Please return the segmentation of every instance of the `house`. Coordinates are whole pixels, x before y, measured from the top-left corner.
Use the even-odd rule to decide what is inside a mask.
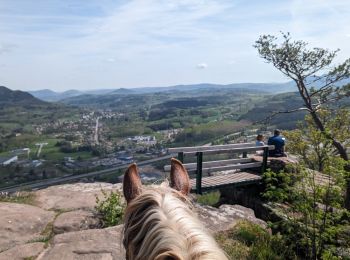
[[[42,161],[40,160],[34,160],[33,159],[32,164],[33,167],[37,167],[41,165],[42,165]]]
[[[125,156],[121,156],[117,158],[125,164],[127,163],[131,163],[135,160],[133,160],[133,156],[123,155]]]
[[[2,166],[6,166],[14,162],[18,161],[18,156],[12,156],[8,157],[0,157],[0,165]]]

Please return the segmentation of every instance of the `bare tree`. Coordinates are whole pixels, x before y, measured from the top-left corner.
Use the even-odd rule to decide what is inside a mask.
[[[350,96],[350,84],[341,86],[341,82],[350,77],[350,58],[338,65],[333,66],[333,61],[339,50],[331,51],[327,49],[319,48],[308,48],[308,44],[303,41],[296,41],[292,40],[289,33],[282,33],[282,40],[280,43],[277,37],[270,35],[263,35],[255,42],[254,47],[258,49],[259,54],[266,62],[271,64],[285,75],[294,81],[301,97],[303,101],[303,107],[288,111],[280,111],[273,114],[294,112],[303,110],[309,113],[315,125],[327,139],[331,140],[332,144],[337,152],[344,160],[349,161],[349,157],[347,153],[346,144],[337,139],[337,136],[327,129],[319,113],[322,109],[327,109],[342,98]],[[350,182],[347,191],[347,206],[350,207]]]

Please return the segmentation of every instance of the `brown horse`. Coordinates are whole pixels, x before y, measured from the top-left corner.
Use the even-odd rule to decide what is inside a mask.
[[[125,215],[124,236],[123,241],[126,251],[126,259],[131,260],[214,260],[227,259],[226,255],[218,246],[214,240],[195,216],[192,210],[193,208],[188,196],[190,189],[190,184],[188,174],[181,162],[175,159],[171,159],[170,187],[167,181],[158,186],[142,186],[141,181],[136,164],[130,165],[124,175],[123,190],[127,203]]]

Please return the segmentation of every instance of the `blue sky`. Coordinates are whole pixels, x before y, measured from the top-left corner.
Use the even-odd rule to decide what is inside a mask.
[[[290,32],[294,38],[306,40],[313,46],[341,50],[337,58],[338,62],[350,57],[350,0],[272,0],[268,1],[258,0],[136,0],[123,1],[105,0],[0,0],[0,85],[4,85],[12,89],[33,90],[46,88],[58,91],[70,89],[87,89],[177,85],[175,84],[212,83],[225,84],[243,82],[280,82],[288,80],[269,64],[265,64],[252,46],[260,34],[277,34],[281,31]]]

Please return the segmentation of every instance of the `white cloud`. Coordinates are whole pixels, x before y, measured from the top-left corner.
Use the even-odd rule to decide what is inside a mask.
[[[209,66],[205,63],[200,63],[196,65],[196,68],[199,69],[205,69]]]
[[[148,86],[171,85],[202,82],[224,83],[241,82],[268,82],[285,80],[283,76],[270,65],[263,62],[252,45],[260,34],[277,34],[281,31],[290,31],[293,37],[309,41],[311,46],[323,47],[331,49],[342,48],[341,58],[350,57],[350,46],[346,40],[342,41],[349,33],[345,25],[350,23],[350,2],[346,0],[311,0],[306,2],[299,0],[271,1],[203,0],[135,0],[124,1],[106,0],[91,0],[83,5],[75,4],[71,5],[59,0],[39,1],[35,6],[25,1],[3,1],[0,11],[0,39],[6,40],[7,44],[20,46],[15,51],[7,46],[0,44],[0,53],[7,53],[1,57],[7,68],[2,71],[2,79],[10,87],[22,89],[31,87],[42,88],[80,88]],[[210,63],[210,73],[193,73],[193,68],[206,69]],[[205,57],[205,62],[196,64]]]
[[[14,49],[18,46],[14,44],[1,44],[0,42],[0,54],[7,53],[13,51],[13,49]]]
[[[229,65],[233,65],[236,64],[236,60],[229,60],[228,63]]]

